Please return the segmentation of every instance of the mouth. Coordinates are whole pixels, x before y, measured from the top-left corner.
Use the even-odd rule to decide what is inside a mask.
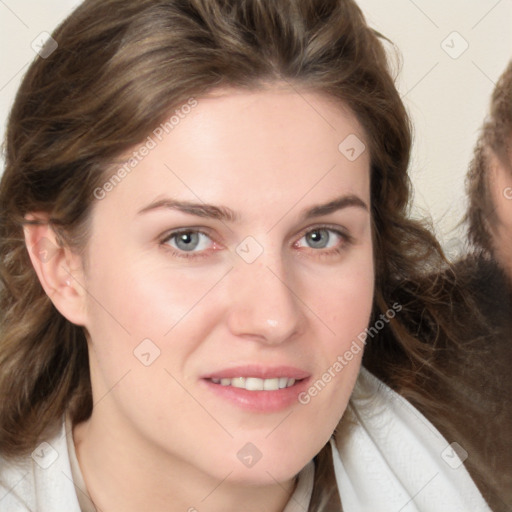
[[[309,373],[291,366],[283,366],[270,368],[253,365],[223,370],[205,376],[201,379],[208,390],[223,401],[245,410],[256,412],[276,412],[293,406],[297,403],[297,395],[306,388],[311,377]]]

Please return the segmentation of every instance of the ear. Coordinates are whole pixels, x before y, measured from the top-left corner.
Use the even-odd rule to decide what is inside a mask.
[[[44,290],[58,311],[71,322],[78,325],[85,325],[86,295],[82,263],[82,258],[68,247],[61,245],[55,232],[50,225],[48,215],[44,213],[33,213],[25,215],[25,220],[29,222],[24,227],[25,242],[33,266]]]

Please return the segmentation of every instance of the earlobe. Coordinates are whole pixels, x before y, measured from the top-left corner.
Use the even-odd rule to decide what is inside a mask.
[[[80,283],[83,283],[81,258],[69,248],[60,243],[56,233],[49,223],[47,214],[40,214],[32,213],[25,217],[26,223],[24,227],[25,242],[33,267],[44,290],[59,312],[71,322],[78,325],[85,325],[85,291]]]

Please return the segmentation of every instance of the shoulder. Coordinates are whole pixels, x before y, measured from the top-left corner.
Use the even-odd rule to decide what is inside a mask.
[[[66,436],[65,425],[63,420],[61,430],[53,437],[40,443],[32,453],[26,456],[13,459],[8,459],[0,455],[0,512],[54,512],[58,510],[65,510],[69,512],[80,512],[70,467]]]

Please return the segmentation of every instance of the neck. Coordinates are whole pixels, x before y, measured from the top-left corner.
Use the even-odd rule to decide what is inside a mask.
[[[126,427],[126,422],[115,421],[111,418],[100,417],[94,410],[90,419],[74,427],[73,434],[77,458],[89,495],[97,510],[108,512],[150,510],[154,512],[199,512],[204,508],[211,512],[245,511],[250,512],[279,512],[283,510],[295,488],[295,481],[265,485],[249,485],[230,481],[228,474],[223,480],[204,473],[186,461],[180,460],[168,454],[163,455],[161,449],[142,440],[137,434]]]

